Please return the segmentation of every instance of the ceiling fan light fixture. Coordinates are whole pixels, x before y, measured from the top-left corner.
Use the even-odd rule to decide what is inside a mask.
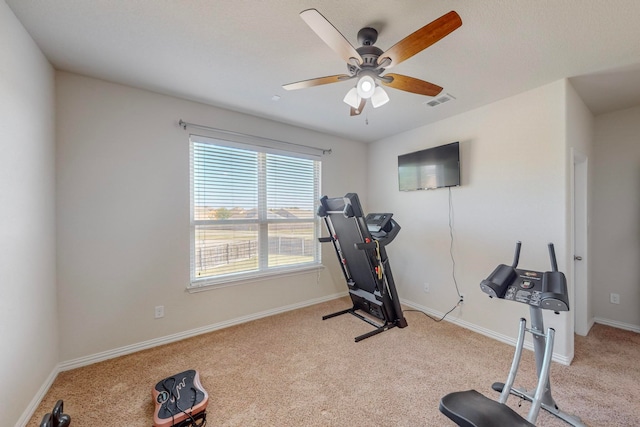
[[[362,98],[366,99],[370,98],[373,94],[376,88],[375,82],[373,78],[369,75],[364,75],[359,79],[356,87],[357,89],[358,95]]]
[[[357,87],[353,87],[348,91],[343,100],[344,102],[353,108],[356,109],[358,108],[361,100],[361,98],[358,93]]]
[[[382,75],[385,71],[412,57],[445,37],[462,25],[462,20],[455,11],[451,11],[424,26],[403,39],[384,52],[376,45],[378,31],[371,27],[362,28],[357,35],[358,42],[363,45],[356,49],[340,32],[337,28],[314,8],[301,11],[300,16],[319,37],[347,63],[348,74],[343,74],[321,77],[282,85],[285,90],[293,90],[323,85],[357,78],[356,87],[350,90],[343,99],[351,108],[351,116],[359,115],[370,97],[374,108],[382,106],[390,100],[384,89],[377,86],[376,82],[394,89],[432,97],[438,95],[443,88],[434,84],[412,77],[394,73]]]
[[[382,87],[378,86],[375,89],[373,94],[371,98],[372,105],[375,109],[385,104],[390,100],[387,93],[386,92]]]

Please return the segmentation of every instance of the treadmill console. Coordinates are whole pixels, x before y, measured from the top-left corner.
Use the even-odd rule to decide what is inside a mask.
[[[369,213],[365,219],[369,232],[374,233],[378,233],[381,231],[389,231],[384,229],[389,223],[392,217],[393,213]]]

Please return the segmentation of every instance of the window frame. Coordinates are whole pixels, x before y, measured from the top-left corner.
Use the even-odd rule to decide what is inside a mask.
[[[216,136],[207,136],[190,134],[189,139],[190,225],[190,279],[186,290],[193,292],[230,286],[239,284],[289,275],[305,273],[323,268],[320,243],[318,239],[321,235],[321,219],[315,215],[319,204],[322,166],[321,157],[313,154],[296,152],[271,146],[267,146],[263,143],[240,142]],[[257,166],[259,176],[257,185],[258,197],[258,214],[256,219],[195,219],[195,211],[196,207],[194,177],[194,143],[201,143],[256,152],[259,159]],[[196,259],[197,227],[203,225],[255,224],[258,229],[258,240],[257,245],[258,266],[257,270],[244,271],[216,276],[196,277]],[[314,161],[313,167],[314,183],[313,187],[314,195],[313,205],[314,213],[313,218],[272,218],[268,216],[266,176],[267,175],[266,158],[268,154],[272,154],[294,158],[300,158]],[[268,267],[269,251],[269,226],[276,224],[294,224],[297,223],[313,223],[313,260],[305,263]]]

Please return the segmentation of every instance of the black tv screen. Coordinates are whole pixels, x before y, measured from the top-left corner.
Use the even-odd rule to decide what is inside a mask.
[[[405,191],[424,190],[455,186],[460,186],[459,142],[455,142],[448,144],[426,149],[398,156],[399,191]]]

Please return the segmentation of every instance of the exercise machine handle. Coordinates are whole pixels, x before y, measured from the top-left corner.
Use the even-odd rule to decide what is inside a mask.
[[[550,259],[552,270],[553,272],[557,272],[558,270],[556,257],[553,243],[549,243],[548,246]]]
[[[519,259],[521,247],[521,241],[517,241],[515,250],[514,257],[512,265],[513,268],[516,268],[519,262]]]
[[[375,241],[371,242],[359,243],[354,243],[354,247],[357,249],[361,250],[372,249],[376,249],[377,245]]]

